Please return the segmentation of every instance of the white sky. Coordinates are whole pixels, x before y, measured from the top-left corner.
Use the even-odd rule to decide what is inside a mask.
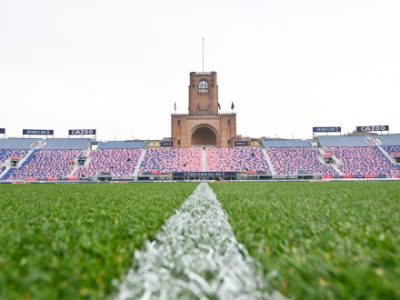
[[[205,52],[205,71],[218,71],[219,99],[223,111],[229,112],[231,101],[235,103],[239,134],[260,137],[310,138],[312,126],[342,126],[342,132],[350,132],[358,125],[390,125],[391,132],[400,133],[400,0],[368,0],[303,0],[201,0],[104,1],[96,0],[0,0],[0,127],[6,127],[8,136],[22,136],[22,128],[37,129],[55,129],[55,137],[67,137],[67,129],[98,129],[98,139],[155,139],[170,136],[170,117],[175,100],[180,113],[187,112],[189,72],[202,70],[201,49],[202,37],[206,37]]]

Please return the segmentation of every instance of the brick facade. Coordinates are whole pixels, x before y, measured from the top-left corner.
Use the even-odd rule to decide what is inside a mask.
[[[192,72],[190,74],[189,97],[189,114],[171,114],[171,135],[174,147],[181,148],[204,145],[214,145],[218,147],[232,147],[236,136],[236,113],[220,114],[218,111],[218,95],[217,72],[200,73]]]

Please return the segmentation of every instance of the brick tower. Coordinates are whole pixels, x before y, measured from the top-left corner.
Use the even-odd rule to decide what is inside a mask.
[[[191,72],[190,75],[188,114],[171,114],[171,135],[174,147],[183,148],[202,146],[232,147],[236,134],[236,113],[219,113],[217,76],[217,72]]]

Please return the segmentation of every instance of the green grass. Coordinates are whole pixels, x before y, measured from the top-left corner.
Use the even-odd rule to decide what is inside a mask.
[[[285,295],[295,299],[400,299],[398,284],[400,280],[400,182],[368,183],[348,183],[214,183],[212,187],[229,215],[230,221],[239,240],[246,245],[251,255],[260,263],[260,267],[269,282],[271,290],[277,289]],[[197,184],[131,184],[119,185],[0,185],[0,299],[103,299],[115,292],[113,279],[122,280],[125,273],[132,265],[132,256],[135,250],[141,248],[146,240],[152,239],[167,218],[175,211],[194,189]],[[267,276],[275,269],[279,274],[272,279]]]
[[[228,213],[231,224],[240,242],[244,243],[250,253],[260,264],[267,279],[273,270],[278,271],[278,275],[269,281],[271,290],[277,289],[285,295],[295,299],[400,299],[400,182],[387,182],[381,183],[371,182],[348,183],[214,183],[212,187]]]
[[[102,299],[115,292],[115,288],[112,284],[113,279],[122,280],[125,273],[132,265],[133,251],[141,248],[146,240],[151,239],[164,222],[194,190],[196,184],[131,184],[121,185],[0,185],[0,299]]]

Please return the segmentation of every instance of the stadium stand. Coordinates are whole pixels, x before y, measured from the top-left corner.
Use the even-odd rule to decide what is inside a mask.
[[[14,181],[24,180],[28,178],[37,180],[42,179],[46,180],[50,178],[58,180],[67,177],[73,168],[73,161],[81,154],[83,149],[87,148],[90,145],[91,139],[5,139],[0,141],[0,148],[12,148],[15,150],[6,150],[12,153],[11,157],[17,158],[22,160],[26,155],[30,154],[22,164],[21,166],[11,168],[2,178],[3,180]]]
[[[296,176],[300,174],[307,174],[316,175],[324,177],[335,177],[339,175],[337,171],[330,165],[325,164],[322,158],[320,151],[312,146],[311,142],[307,140],[262,140],[262,144],[266,149],[268,156],[271,161],[276,175],[281,176]]]
[[[400,158],[400,135],[379,135],[381,136],[376,136],[372,137],[372,142],[383,149],[389,156],[389,158],[393,160],[395,157],[398,161]]]
[[[148,150],[140,168],[141,174],[152,174],[156,172],[162,173],[183,172],[202,172],[202,149],[198,148],[177,149],[169,148],[164,149],[150,149]]]
[[[400,146],[395,145],[392,145],[388,146],[382,146],[382,147],[387,153],[391,155],[396,155],[394,154],[400,155]]]
[[[318,149],[312,147],[311,141],[306,140],[263,140],[262,142],[273,165],[276,175],[281,176],[295,176],[301,174],[309,174],[323,176],[338,176],[338,174],[332,166],[327,165],[323,162],[321,154]]]
[[[400,173],[399,167],[393,162],[385,151],[389,152],[392,149],[397,149],[394,147],[380,145],[395,144],[400,142],[400,135],[366,135],[364,136],[323,136],[319,137],[319,143],[327,153],[330,153],[339,160],[338,167],[343,173],[345,177],[397,177]]]
[[[252,147],[242,147],[238,148],[207,148],[206,152],[207,162],[207,172],[226,172],[230,171],[233,172],[254,171],[258,173],[269,173],[270,171],[267,163],[261,149]]]
[[[395,177],[400,175],[400,170],[397,166],[387,159],[377,147],[371,146],[366,146],[362,147],[358,146],[343,146],[337,147],[331,146],[326,150],[331,152],[334,156],[338,158],[340,162],[338,166],[346,176],[344,177]]]
[[[310,174],[325,177],[389,177],[400,177],[400,135],[371,135],[358,136],[319,136],[316,143],[320,148],[313,147],[313,143],[308,140],[290,140],[268,139],[262,140],[262,148],[248,146],[231,148],[184,148],[180,149],[170,148],[146,149],[146,141],[121,141],[99,142],[97,149],[91,150],[94,144],[91,139],[48,139],[16,138],[0,139],[0,180],[16,181],[30,179],[43,180],[72,178],[83,179],[97,177],[105,172],[113,177],[128,177],[137,179],[141,175],[159,175],[177,172],[237,172],[251,174],[267,174],[280,177],[291,177],[303,174]]]
[[[4,149],[0,149],[0,164],[4,163],[7,160],[11,158],[13,158],[19,160],[23,158],[28,152],[28,150],[20,150]]]
[[[52,178],[59,179],[67,177],[73,168],[73,164],[70,163],[81,154],[81,150],[34,150],[34,152],[23,164],[19,169],[11,169],[4,179],[9,181],[22,180],[29,178],[44,179]]]
[[[93,151],[89,154],[87,166],[83,166],[78,169],[74,175],[79,178],[85,178],[89,177],[98,176],[104,173],[108,173],[114,176],[121,177],[132,176],[136,165],[141,154],[143,150],[139,149],[132,148],[130,149],[97,149]]]
[[[296,148],[290,147],[280,148],[277,147],[273,148],[267,148],[267,152],[273,164],[274,169],[277,175],[284,176],[282,175],[291,176],[301,174],[308,174],[324,176],[338,176],[338,174],[332,166],[324,164],[319,150],[311,147],[298,147]]]

